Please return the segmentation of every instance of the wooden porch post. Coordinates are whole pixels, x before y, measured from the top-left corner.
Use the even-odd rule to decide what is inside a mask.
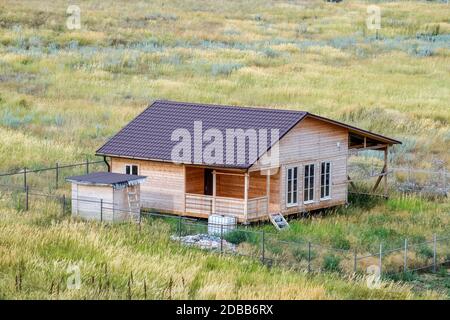
[[[248,221],[248,196],[249,180],[249,176],[248,172],[245,172],[244,179],[245,177],[244,186],[244,218],[246,224]]]
[[[266,183],[266,192],[267,210],[267,214],[269,214],[270,210],[270,177],[270,169],[267,170]]]
[[[212,214],[215,214],[216,212],[216,180],[216,170],[213,170],[212,175],[213,173],[213,191],[212,208]]]

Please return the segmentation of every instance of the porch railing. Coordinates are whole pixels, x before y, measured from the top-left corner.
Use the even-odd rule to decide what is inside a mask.
[[[215,197],[215,214],[234,216],[240,220],[245,220],[245,204],[244,199],[225,197]],[[213,213],[213,197],[208,195],[193,194],[187,193],[185,196],[186,200],[185,202],[186,206],[185,211],[188,213],[201,214],[205,214],[209,215]],[[247,219],[251,220],[267,216],[267,197],[261,197],[248,199],[247,210]]]
[[[268,197],[264,196],[263,197],[253,198],[248,200],[248,207],[247,211],[248,219],[253,219],[258,218],[264,216],[266,216],[268,211],[268,203],[267,198]]]

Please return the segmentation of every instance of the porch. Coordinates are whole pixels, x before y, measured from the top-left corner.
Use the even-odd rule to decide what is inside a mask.
[[[194,215],[205,218],[212,214],[227,215],[236,217],[239,222],[246,223],[267,219],[269,212],[277,209],[272,207],[276,204],[276,185],[271,185],[271,175],[264,174],[259,171],[248,173],[250,172],[235,170],[215,169],[190,166],[185,166],[185,214]]]

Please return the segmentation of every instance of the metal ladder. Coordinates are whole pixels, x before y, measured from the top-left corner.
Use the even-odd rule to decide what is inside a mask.
[[[140,214],[140,210],[140,200],[139,202],[137,191],[135,186],[128,186],[127,185],[128,205],[130,217],[136,220],[139,218],[135,216]]]
[[[276,228],[278,230],[290,229],[288,228],[290,227],[284,216],[280,213],[270,213],[269,216],[269,218],[272,223]]]

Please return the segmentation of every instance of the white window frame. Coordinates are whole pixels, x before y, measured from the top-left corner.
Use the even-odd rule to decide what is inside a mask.
[[[314,203],[315,201],[315,185],[316,185],[315,181],[316,175],[315,176],[316,164],[314,163],[309,163],[311,164],[306,164],[303,168],[303,194],[303,203],[306,204]],[[312,189],[309,183],[310,179],[310,168],[308,171],[308,175],[305,174],[305,171],[306,167],[311,167],[309,166],[313,166],[313,173],[312,178],[313,176],[312,185]],[[312,199],[305,200],[305,193],[308,189],[308,198],[309,196],[309,190],[311,190],[311,188],[313,192],[313,196]],[[306,187],[305,182],[306,177],[308,177],[308,187]]]
[[[286,175],[285,173],[286,181],[286,193],[285,191],[286,199],[286,207],[291,207],[298,206],[299,202],[299,191],[298,193],[299,187],[299,179],[298,181],[299,175],[299,167],[297,166],[288,166],[290,167],[286,167]],[[297,188],[294,189],[292,185],[291,190],[289,190],[289,174],[289,170],[292,170],[292,175],[296,170],[296,177],[295,177]],[[291,191],[292,195],[291,200],[291,202],[288,202],[288,195],[289,191]],[[292,201],[293,199],[293,192],[295,192],[296,196],[296,201],[294,202]],[[292,179],[292,184],[293,186],[293,181]]]
[[[127,167],[130,167],[130,175],[132,175],[133,170],[132,170],[134,165],[136,168],[137,166],[137,175],[139,175],[139,171],[140,171],[139,165],[135,164],[125,164],[124,169],[124,173],[127,174]]]
[[[332,165],[331,161],[322,161],[320,164],[320,200],[329,200],[333,197],[331,195],[332,193]],[[324,164],[329,164],[329,171],[328,188],[328,192],[329,194],[323,197],[322,196],[322,175],[323,177],[322,166]],[[326,181],[326,180],[327,179],[323,180]]]

